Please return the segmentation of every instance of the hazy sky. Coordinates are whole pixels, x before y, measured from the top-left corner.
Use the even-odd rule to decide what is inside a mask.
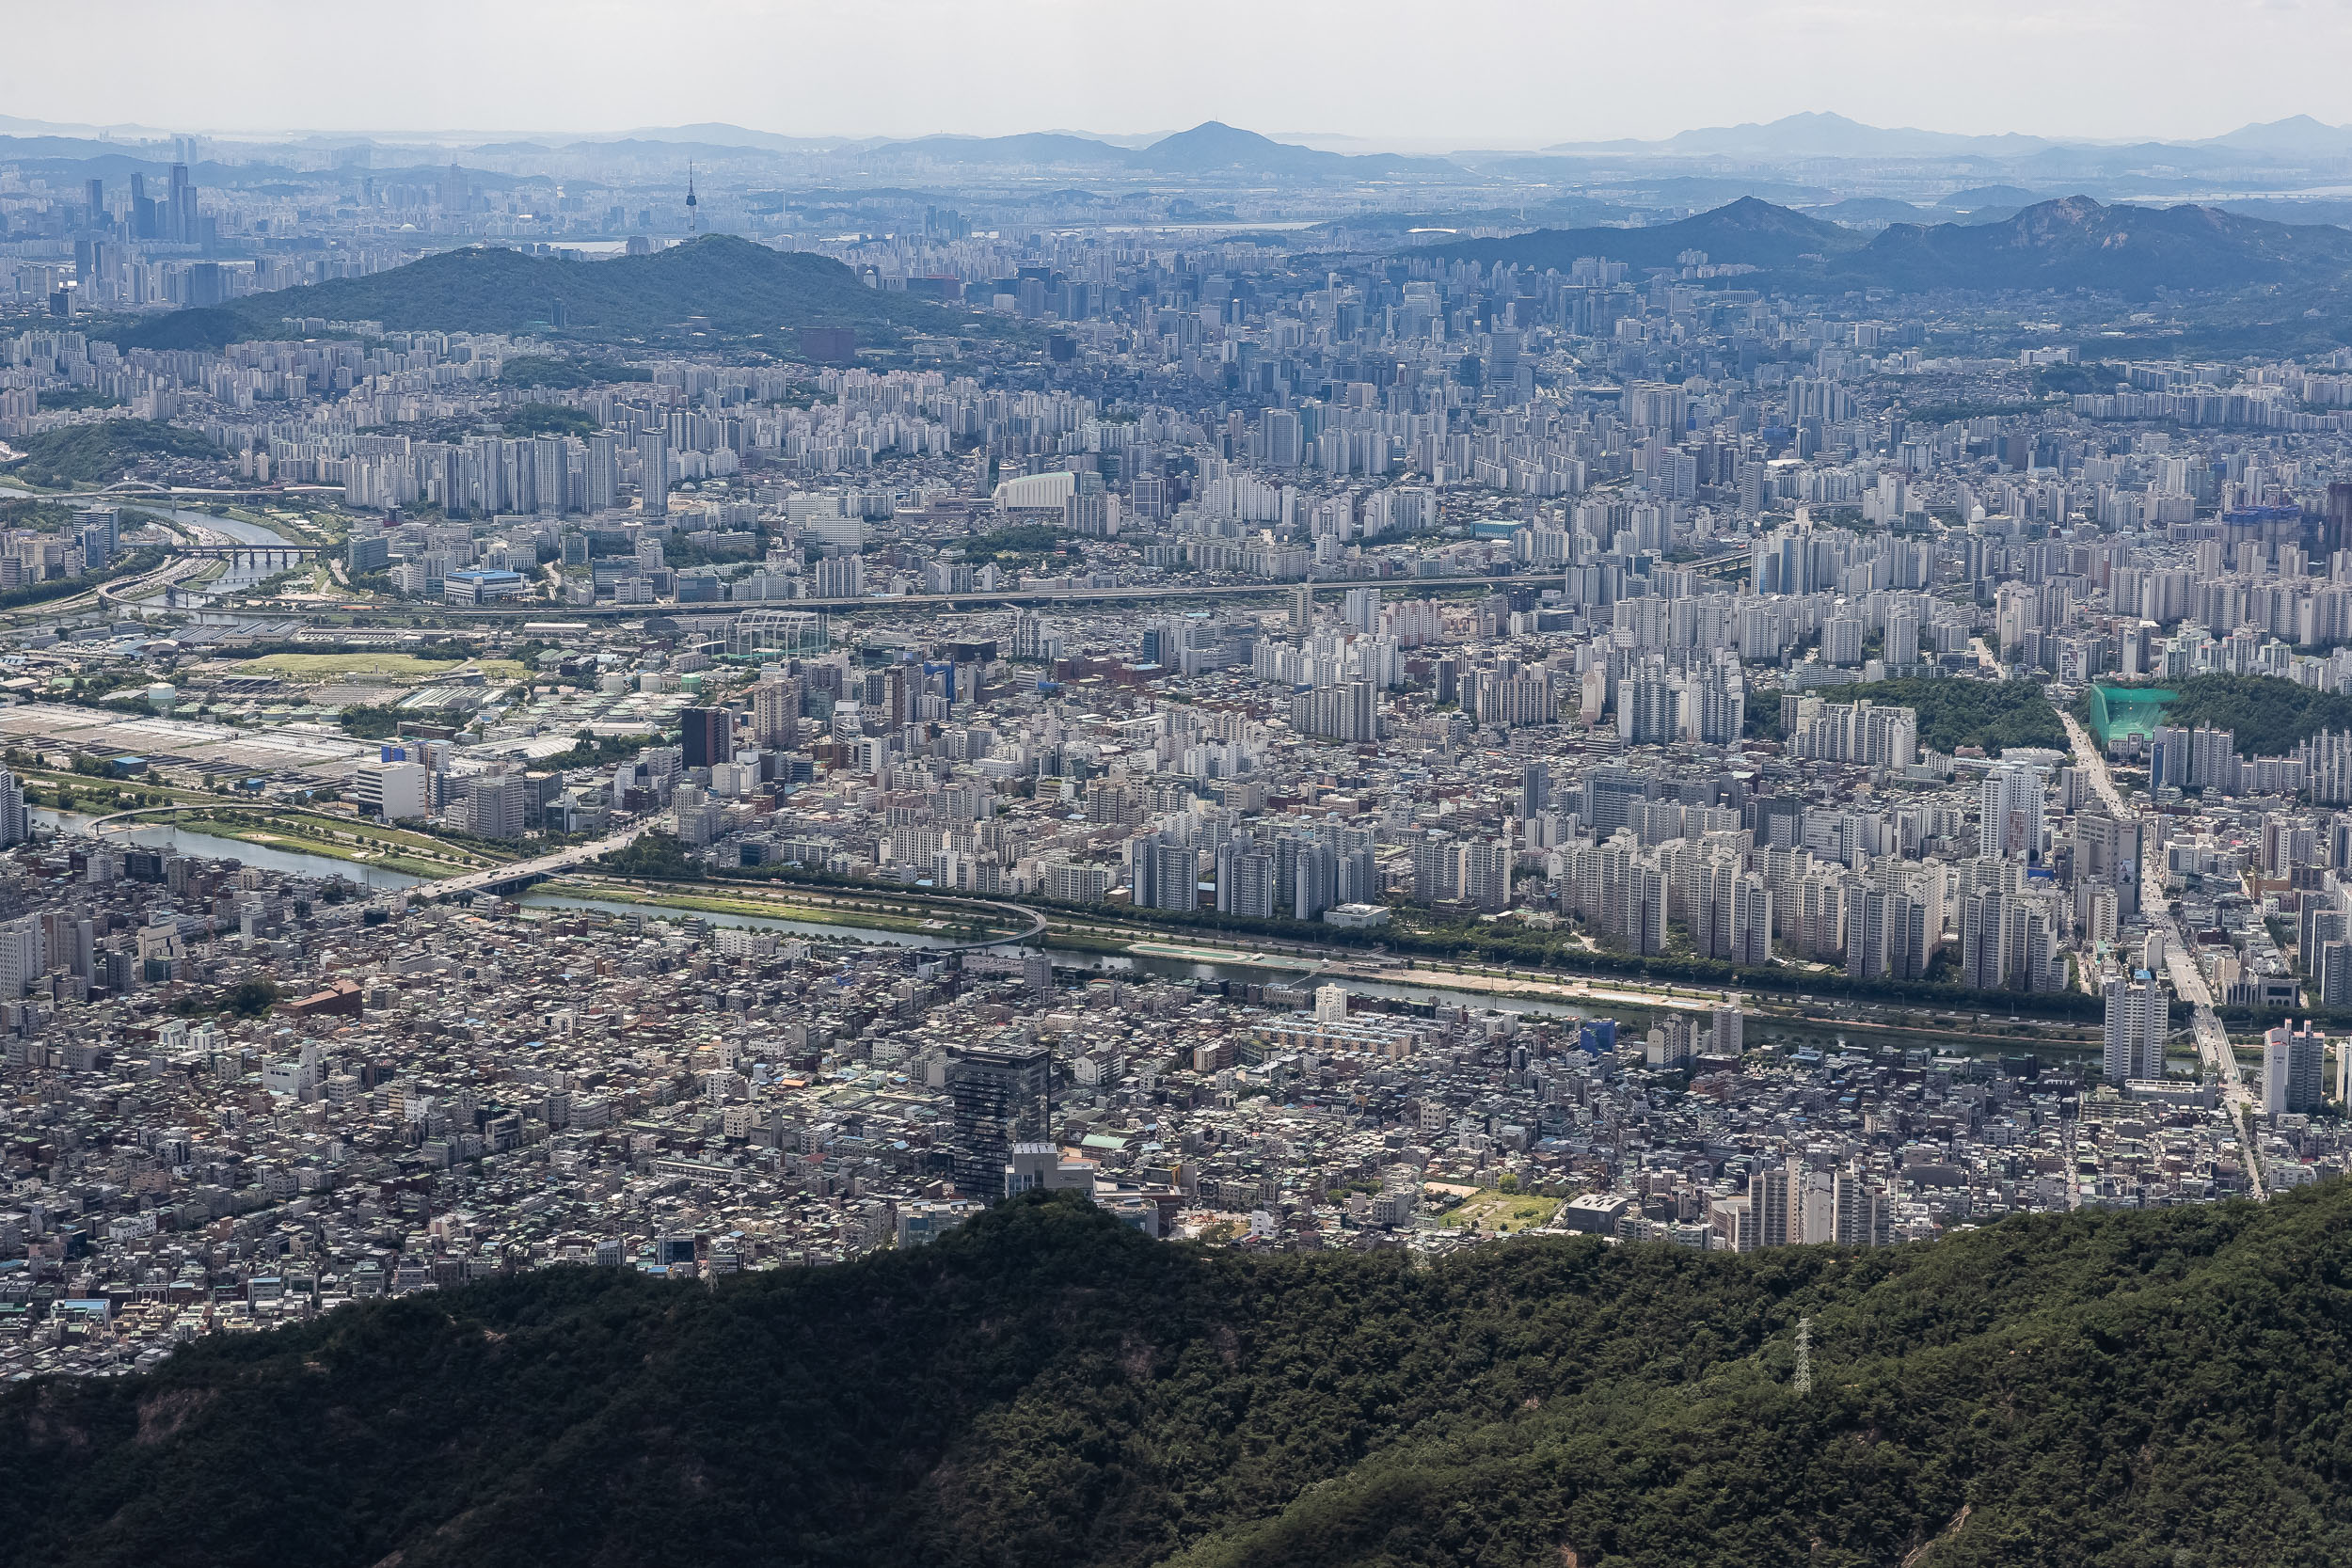
[[[2342,81],[2352,54],[2352,0],[1683,0],[1671,6],[1560,0],[1196,0],[1167,6],[1051,0],[889,0],[827,5],[743,0],[417,0],[359,6],[335,0],[0,0],[0,43],[20,62],[0,113],[53,120],[220,131],[598,131],[714,120],[791,135],[994,134],[1060,127],[1116,134],[1180,128],[1211,118],[1273,133],[1343,133],[1395,145],[1530,146],[1568,139],[1642,136],[1823,108],[1879,125],[2100,137],[2206,135],[2301,111],[2336,124],[2352,117]]]

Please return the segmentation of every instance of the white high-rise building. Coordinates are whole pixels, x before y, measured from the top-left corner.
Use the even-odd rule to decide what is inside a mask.
[[[13,999],[23,996],[30,983],[40,975],[46,966],[42,927],[39,916],[29,915],[0,926],[0,998]]]
[[[362,814],[388,822],[407,818],[422,818],[427,813],[427,773],[422,764],[404,761],[362,763],[354,775],[354,802]]]
[[[1506,842],[1498,840],[1470,842],[1459,847],[1458,882],[1461,896],[1482,910],[1493,911],[1508,908],[1511,901],[1511,848]]]
[[[2042,770],[2028,764],[2005,762],[1994,766],[1983,779],[1979,796],[1981,854],[2021,858],[2030,863],[2041,860],[2044,834],[2043,780]]]
[[[1738,877],[1732,895],[1731,943],[1730,958],[1734,964],[1745,967],[1762,967],[1770,963],[1773,916],[1772,893],[1764,879],[1752,873]]]
[[[601,433],[588,437],[585,443],[586,452],[583,502],[586,510],[594,513],[611,510],[617,506],[619,483],[619,438],[612,434]]]
[[[2164,1069],[2165,1040],[2169,1023],[2169,994],[2164,987],[2144,974],[2132,980],[2111,979],[2105,990],[2105,1037],[2103,1069],[2107,1084],[2119,1087],[2128,1081],[2161,1079]]]
[[[1695,947],[1702,958],[1736,960],[1736,937],[1738,883],[1741,880],[1737,863],[1727,861],[1698,868],[1695,907],[1689,911],[1689,924]]]
[[[1756,1245],[1765,1247],[1781,1246],[1800,1238],[1791,1234],[1792,1203],[1791,1172],[1786,1164],[1769,1164],[1750,1174],[1747,1196],[1756,1230]]]
[[[1890,612],[1886,619],[1883,642],[1883,660],[1890,668],[1908,666],[1918,662],[1918,619],[1907,611]]]
[[[1800,1175],[1793,1201],[1795,1214],[1791,1241],[1810,1243],[1833,1243],[1837,1240],[1836,1229],[1836,1200],[1837,1178],[1830,1172],[1807,1171]]]
[[[2274,1117],[2306,1113],[2316,1108],[2322,1100],[2324,1035],[2307,1025],[2300,1029],[2287,1025],[2271,1028],[2265,1037],[2262,1089],[2265,1114]]]
[[[1841,1245],[1886,1245],[1892,1241],[1893,1197],[1885,1191],[1867,1185],[1861,1178],[1850,1172],[1838,1173],[1835,1181],[1835,1241]]]

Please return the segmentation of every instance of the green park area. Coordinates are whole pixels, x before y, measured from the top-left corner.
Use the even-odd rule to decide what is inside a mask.
[[[1440,1223],[1449,1227],[1496,1235],[1515,1233],[1547,1225],[1558,1211],[1561,1199],[1493,1190],[1487,1190],[1469,1198],[1443,1215]]]
[[[461,659],[430,659],[408,654],[366,652],[358,653],[313,654],[278,653],[248,660],[236,667],[240,675],[268,675],[309,680],[352,677],[372,678],[393,684],[407,684],[429,680],[450,673],[465,662]]]

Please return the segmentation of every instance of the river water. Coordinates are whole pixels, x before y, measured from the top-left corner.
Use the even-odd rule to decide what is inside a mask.
[[[159,822],[106,835],[110,838],[310,877],[338,877],[373,890],[392,891],[421,885],[421,878],[310,853],[255,845]],[[533,909],[594,911],[655,919],[681,920],[692,914],[710,924],[772,930],[820,942],[934,950],[960,945],[957,933],[889,930],[775,917],[677,910],[533,892],[524,894],[520,903]],[[1258,984],[1300,976],[1296,966],[1066,950],[1048,946],[1056,967],[1110,976],[1127,975]],[[1353,994],[1476,1006],[1501,1006],[1516,1011],[1581,1018],[1587,1009],[1561,1003],[1419,987],[1350,977],[1338,980]],[[29,815],[38,827],[86,833],[92,816],[37,807]],[[1025,953],[1039,950],[1031,943],[998,950]]]
[[[691,915],[711,924],[772,930],[818,942],[932,950],[958,946],[958,933],[890,930],[777,917],[666,909],[528,891],[519,901],[527,907],[542,910],[576,910],[679,921]],[[339,877],[373,890],[393,891],[421,885],[422,879],[397,872],[305,852],[257,846],[160,823],[107,835],[138,844],[313,877]],[[1187,981],[1209,980],[1250,984],[1299,979],[1305,972],[1294,964],[1263,964],[1239,960],[1214,961],[1165,956],[1069,950],[1047,945],[1056,968],[1111,977],[1150,975]],[[1331,976],[1354,995],[1568,1018],[1620,1016],[1641,1004],[1582,1006],[1553,1000],[1395,983],[1352,976]],[[86,832],[91,816],[37,808],[28,813],[37,827]],[[2018,1046],[2058,1059],[2074,1053],[2052,1041],[2021,1041]],[[1040,950],[1035,944],[1010,944],[997,951],[1026,953]]]
[[[710,924],[773,930],[821,942],[933,950],[960,945],[957,934],[898,931],[776,917],[661,909],[624,902],[530,892],[520,901],[533,909],[588,911],[680,921],[691,914]],[[252,845],[161,823],[108,835],[139,844],[312,877],[340,877],[371,889],[390,891],[419,886],[422,879],[310,853]],[[1295,966],[1201,960],[1166,956],[1075,951],[1046,946],[1057,968],[1113,977],[1152,975],[1186,981],[1208,980],[1252,984],[1298,979],[1304,973]],[[1569,1018],[1621,1015],[1640,1004],[1581,1006],[1551,1000],[1393,983],[1352,976],[1333,976],[1353,995]],[[85,832],[92,816],[38,807],[28,814],[38,827]],[[2020,1047],[2062,1059],[2069,1049],[2048,1041],[2025,1041]],[[999,951],[1038,952],[1035,944],[1009,945]]]
[[[238,519],[223,517],[205,512],[157,505],[141,505],[134,500],[124,504],[157,515],[187,527],[199,528],[240,544],[249,544],[264,547],[286,545],[287,541],[264,527]],[[273,573],[274,568],[243,559],[230,559],[220,575],[188,592],[207,595],[224,594],[253,586]],[[137,602],[151,603],[162,600],[162,589]]]
[[[310,877],[339,877],[368,888],[389,891],[420,885],[421,879],[387,869],[314,854],[250,844],[160,822],[105,834],[109,840],[125,840],[148,847],[170,848],[185,854],[213,859],[234,859],[244,864]],[[76,832],[87,832],[93,816],[80,813],[62,813],[47,808],[34,808],[28,814],[35,825]]]
[[[259,525],[201,511],[173,507],[135,495],[112,497],[84,494],[61,498],[81,504],[99,503],[119,505],[124,509],[162,516],[186,527],[203,529],[226,540],[266,547],[287,544],[283,537]],[[225,594],[251,586],[270,575],[270,569],[246,561],[230,560],[222,573],[193,592],[208,594]],[[42,494],[0,483],[0,496],[31,497]],[[160,603],[165,592],[160,588],[134,602],[144,604]]]
[[[710,923],[789,932],[814,941],[935,949],[957,946],[961,939],[951,933],[909,932],[730,913],[665,910],[608,900],[526,892],[521,900],[526,907],[578,910],[679,920],[692,913]],[[1152,975],[1188,980],[1217,980],[1257,985],[1301,975],[1296,966],[1201,960],[1156,955],[1111,954],[1069,950],[1046,945],[1057,967],[1108,975]],[[1499,999],[1483,993],[1398,985],[1349,976],[1334,978],[1353,994],[1477,1006],[1502,1006],[1511,1010],[1582,1018],[1588,1009],[1563,1003],[1513,997]],[[1008,945],[992,951],[1024,954],[1041,950],[1035,943]]]

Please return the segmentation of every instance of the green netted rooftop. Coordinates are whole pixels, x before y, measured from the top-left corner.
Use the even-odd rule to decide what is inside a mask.
[[[2103,750],[2111,744],[2115,736],[2137,737],[2145,742],[2160,721],[2164,706],[2177,699],[2178,693],[2167,689],[2093,685],[2090,691],[2091,730]]]

